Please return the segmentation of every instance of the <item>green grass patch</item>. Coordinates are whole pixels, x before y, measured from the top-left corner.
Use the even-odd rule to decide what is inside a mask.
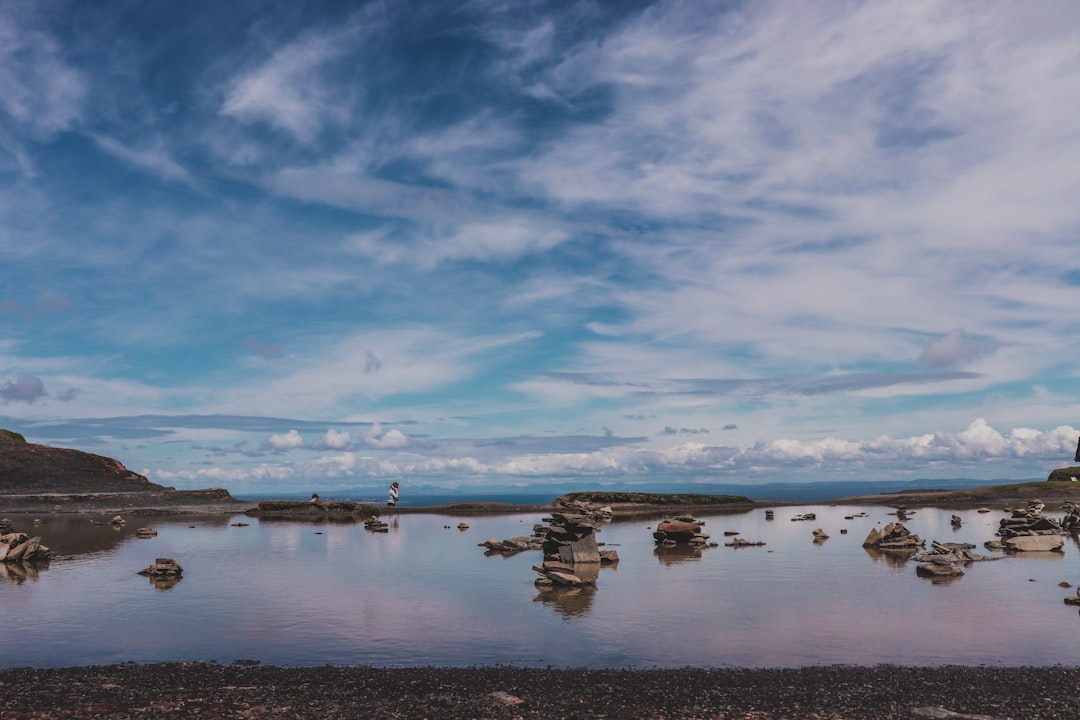
[[[1061,468],[1054,470],[1049,474],[1048,481],[1058,481],[1071,482],[1071,478],[1080,478],[1080,466]]]
[[[25,437],[19,433],[12,431],[0,428],[0,441],[5,441],[16,442],[26,444]]]

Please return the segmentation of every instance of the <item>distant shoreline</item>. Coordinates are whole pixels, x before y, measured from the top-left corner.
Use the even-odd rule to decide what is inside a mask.
[[[1080,503],[1080,482],[1035,481],[994,485],[962,489],[911,489],[814,501],[745,499],[721,504],[692,502],[678,503],[611,503],[614,515],[622,517],[640,514],[710,512],[739,512],[768,507],[821,505],[858,505],[863,506],[973,508],[983,506],[998,509],[1037,498],[1048,504],[1057,504],[1069,501]],[[45,493],[23,494],[8,491],[0,499],[0,513],[21,514],[118,514],[136,516],[170,516],[243,514],[257,507],[259,501],[233,498],[221,489],[201,491],[171,490],[166,492],[92,493]],[[512,513],[544,513],[554,509],[552,504],[503,502],[494,493],[491,500],[473,498],[427,505],[407,503],[391,506],[375,503],[366,504],[381,515],[410,514],[445,514],[454,515]],[[648,495],[678,497],[677,493],[652,493]]]

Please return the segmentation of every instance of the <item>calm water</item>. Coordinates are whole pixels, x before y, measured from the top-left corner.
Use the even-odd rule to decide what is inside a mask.
[[[1080,665],[1080,616],[1063,598],[1076,592],[1057,585],[1080,582],[1080,545],[1067,535],[1065,553],[1013,556],[969,566],[964,577],[939,585],[916,576],[914,563],[890,560],[860,547],[869,530],[893,520],[885,508],[802,507],[776,508],[776,520],[767,521],[762,510],[732,515],[698,515],[720,547],[673,551],[658,550],[651,537],[656,518],[606,524],[597,539],[620,553],[619,567],[600,569],[595,590],[543,593],[532,585],[540,552],[486,557],[481,540],[527,535],[543,515],[460,517],[410,514],[392,518],[388,534],[370,533],[360,525],[257,521],[250,518],[131,519],[123,530],[91,525],[86,516],[48,518],[36,529],[24,517],[12,516],[17,528],[41,536],[60,556],[35,576],[0,578],[0,666],[58,666],[134,661],[255,659],[280,665],[367,664],[386,666],[502,664],[569,667],[794,666],[821,664]],[[904,524],[928,540],[978,544],[991,539],[1002,514],[962,511],[963,528],[950,527],[951,510],[923,509]],[[173,557],[185,568],[182,581],[161,590],[138,573],[157,557]],[[768,545],[741,549],[723,547],[725,530]],[[133,537],[139,525],[154,527],[160,535],[146,540]],[[811,531],[821,526],[832,538],[814,545]],[[792,522],[790,517],[816,511],[816,522]]]

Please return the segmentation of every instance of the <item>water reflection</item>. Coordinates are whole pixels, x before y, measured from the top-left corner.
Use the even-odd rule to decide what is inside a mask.
[[[170,590],[180,583],[183,577],[179,575],[174,576],[149,576],[148,579],[150,584],[158,591],[162,591],[162,592]]]
[[[588,616],[592,608],[597,588],[591,586],[571,587],[556,587],[541,589],[533,599],[534,602],[539,602],[550,607],[561,616],[568,618]]]
[[[892,568],[902,568],[916,554],[916,550],[883,550],[864,546],[863,549],[868,556],[876,563],[883,563]]]
[[[49,560],[41,560],[33,562],[0,562],[0,579],[15,584],[21,584],[28,580],[38,580],[39,573],[49,568]]]
[[[92,525],[85,516],[47,518],[33,533],[64,556],[34,583],[36,569],[0,568],[0,607],[36,618],[34,635],[0,626],[0,666],[257,658],[267,663],[305,665],[369,663],[380,666],[502,664],[608,667],[754,666],[767,667],[842,664],[978,665],[1080,663],[1080,646],[1075,641],[1075,609],[1064,605],[1061,581],[1080,579],[1080,536],[1068,535],[1063,553],[1017,554],[967,569],[962,583],[918,579],[911,552],[862,548],[868,530],[894,522],[881,507],[862,514],[854,507],[777,507],[773,523],[760,512],[706,516],[714,537],[734,530],[769,545],[756,552],[705,552],[701,546],[656,546],[647,521],[617,521],[603,527],[601,538],[620,552],[619,572],[607,573],[597,564],[574,568],[575,574],[602,583],[602,588],[535,588],[529,568],[541,559],[537,550],[485,561],[481,538],[522,536],[543,515],[469,516],[467,533],[451,529],[462,519],[417,513],[383,518],[399,522],[389,534],[374,534],[355,524],[251,520],[251,527],[231,528],[234,517],[130,519],[125,529]],[[919,536],[982,545],[999,527],[994,516],[926,508],[910,517],[909,528]],[[152,592],[136,572],[156,556],[174,557],[185,567],[184,582],[154,583]],[[160,531],[157,538],[136,541],[135,531],[141,522]],[[820,526],[832,537],[825,545],[813,546],[809,531]],[[817,512],[814,525],[788,521],[807,510]],[[896,617],[919,617],[919,632],[915,633]],[[964,519],[959,534],[949,523],[953,512]]]
[[[27,517],[13,520],[12,527],[33,527],[33,532],[28,534],[42,537],[42,544],[50,548],[56,558],[66,558],[91,554],[113,554],[124,542],[137,538],[138,529],[156,524],[177,523],[177,519],[171,518],[141,517],[125,524],[115,525],[110,523],[111,516],[81,515],[59,515],[36,518]],[[205,527],[224,527],[228,524],[229,516],[186,517],[182,522],[190,528]]]
[[[691,561],[700,560],[703,552],[703,546],[694,546],[683,543],[671,544],[660,543],[655,545],[653,553],[662,565],[675,565]]]
[[[558,585],[550,586],[538,584],[538,593],[533,600],[552,607],[557,613],[565,617],[585,616],[591,611],[596,592],[596,587],[601,567],[600,563],[575,563],[566,567],[572,570],[573,575],[589,585],[571,587]]]

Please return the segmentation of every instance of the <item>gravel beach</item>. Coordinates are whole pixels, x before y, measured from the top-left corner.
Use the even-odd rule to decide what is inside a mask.
[[[229,665],[201,663],[132,664],[51,669],[0,669],[0,716],[3,720],[69,718],[369,718],[488,719],[545,718],[686,720],[691,719],[868,718],[977,718],[1049,720],[1075,717],[1080,668],[894,667],[811,667],[792,669],[573,670],[506,667],[463,668],[271,667],[242,661]]]

